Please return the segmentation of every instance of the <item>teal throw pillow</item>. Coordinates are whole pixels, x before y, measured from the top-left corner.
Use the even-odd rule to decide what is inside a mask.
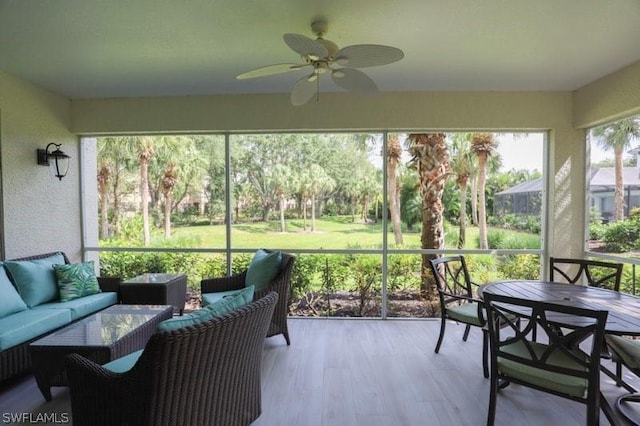
[[[87,262],[72,264],[62,264],[53,266],[57,280],[60,296],[60,301],[64,302],[76,299],[81,297],[99,293],[101,292],[95,272],[94,261],[87,261]]]
[[[251,285],[231,295],[223,297],[223,298],[208,305],[203,308],[204,310],[208,310],[212,312],[214,317],[218,317],[244,306],[252,302],[255,290],[255,286]]]
[[[178,329],[183,327],[196,325],[200,323],[223,315],[241,307],[253,301],[254,287],[250,286],[243,289],[239,292],[221,299],[201,309],[185,315],[172,318],[160,322],[157,328],[158,331],[169,331]]]
[[[264,250],[260,249],[255,254],[247,270],[245,281],[245,286],[255,286],[256,291],[266,288],[269,284],[277,275],[279,271],[282,258],[282,253],[279,251],[268,252]]]
[[[18,291],[23,301],[30,307],[57,300],[59,296],[56,277],[53,268],[53,264],[64,264],[65,260],[61,252],[49,257],[35,260],[10,260],[3,262]]]
[[[26,310],[28,308],[9,279],[4,267],[0,266],[0,319],[14,313]]]

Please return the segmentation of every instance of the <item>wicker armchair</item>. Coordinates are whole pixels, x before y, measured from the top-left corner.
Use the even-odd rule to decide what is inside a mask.
[[[263,298],[221,317],[173,331],[159,332],[152,336],[135,365],[127,372],[115,373],[77,354],[71,354],[65,359],[71,397],[72,418],[74,425],[117,425],[125,424],[148,425],[248,425],[261,415],[261,358],[266,331],[279,295],[273,292]]]
[[[290,291],[290,282],[295,258],[293,255],[283,252],[279,273],[266,288],[256,291],[254,296],[254,300],[259,299],[269,292],[274,291],[280,295],[267,333],[267,337],[282,334],[286,341],[287,345],[290,345],[290,340],[287,323]],[[245,285],[246,270],[242,272],[228,277],[209,278],[201,280],[201,294],[242,289]]]

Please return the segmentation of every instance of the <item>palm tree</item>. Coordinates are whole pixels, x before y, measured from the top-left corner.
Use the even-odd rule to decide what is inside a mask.
[[[101,238],[106,238],[109,236],[108,217],[108,184],[111,173],[107,162],[100,158],[98,165],[97,182],[100,206],[100,234]]]
[[[442,133],[433,133],[429,134],[409,134],[407,141],[409,152],[412,157],[410,164],[417,169],[419,176],[419,186],[422,203],[422,226],[421,245],[423,249],[444,249],[445,244],[444,235],[444,207],[442,201],[445,183],[450,170],[449,154],[445,141],[446,134]],[[434,282],[429,269],[429,260],[437,257],[432,254],[422,254],[421,274],[422,290],[428,298],[434,297]]]
[[[311,233],[316,231],[315,221],[316,217],[316,203],[319,196],[332,190],[336,184],[334,179],[330,177],[322,167],[316,164],[312,164],[310,167],[310,175],[312,180],[310,184],[311,208]]]
[[[601,148],[614,151],[614,163],[615,185],[614,197],[615,203],[615,215],[614,219],[617,221],[624,219],[624,198],[623,194],[624,190],[623,173],[623,157],[624,151],[629,150],[632,140],[640,138],[640,117],[631,117],[609,124],[597,127],[592,130],[592,134]]]
[[[137,154],[140,166],[140,186],[141,202],[143,225],[143,242],[145,247],[150,245],[151,240],[150,235],[149,202],[149,180],[148,176],[149,163],[154,154],[153,138],[149,136],[143,136],[138,138],[137,139]]]
[[[466,224],[467,214],[466,209],[468,184],[474,168],[474,157],[472,154],[470,144],[471,135],[468,133],[454,133],[451,147],[451,167],[456,179],[456,183],[459,187],[460,193],[459,222],[459,234],[457,247],[461,249],[464,248],[466,241]]]
[[[164,212],[164,235],[167,240],[171,235],[171,217],[173,194],[174,189],[178,182],[178,175],[175,163],[169,163],[166,167],[162,180],[162,192],[165,199]]]
[[[402,152],[402,147],[398,135],[389,135],[387,142],[387,194],[389,202],[389,207],[395,244],[399,246],[403,245],[403,238],[401,226],[400,197],[399,185],[397,177],[397,168],[401,158]]]
[[[486,202],[485,197],[486,177],[487,161],[490,155],[494,152],[497,147],[497,143],[493,133],[474,133],[471,138],[471,151],[476,154],[478,161],[478,181],[477,185],[478,195],[478,225],[479,231],[480,249],[488,249],[487,229],[486,218]]]

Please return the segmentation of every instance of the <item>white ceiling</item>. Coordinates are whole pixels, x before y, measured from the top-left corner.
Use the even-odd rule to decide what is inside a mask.
[[[299,58],[282,40],[283,33],[298,33],[311,37],[310,22],[319,15],[329,20],[329,30],[325,37],[340,46],[367,43],[395,46],[405,51],[405,59],[394,64],[364,69],[383,91],[517,90],[538,91],[574,90],[640,59],[640,0],[205,0],[0,0],[0,69],[70,98],[289,92],[295,81],[306,73],[302,71],[250,80],[235,80],[236,75],[257,67],[284,62],[299,62]],[[323,91],[341,91],[328,79],[323,77]]]

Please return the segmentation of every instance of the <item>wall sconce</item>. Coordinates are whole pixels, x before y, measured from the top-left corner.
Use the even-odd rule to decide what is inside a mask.
[[[68,173],[69,163],[70,156],[61,151],[60,148],[61,144],[49,143],[45,149],[37,149],[37,165],[50,166],[52,172],[60,181]],[[49,153],[49,147],[54,146],[57,148]]]

